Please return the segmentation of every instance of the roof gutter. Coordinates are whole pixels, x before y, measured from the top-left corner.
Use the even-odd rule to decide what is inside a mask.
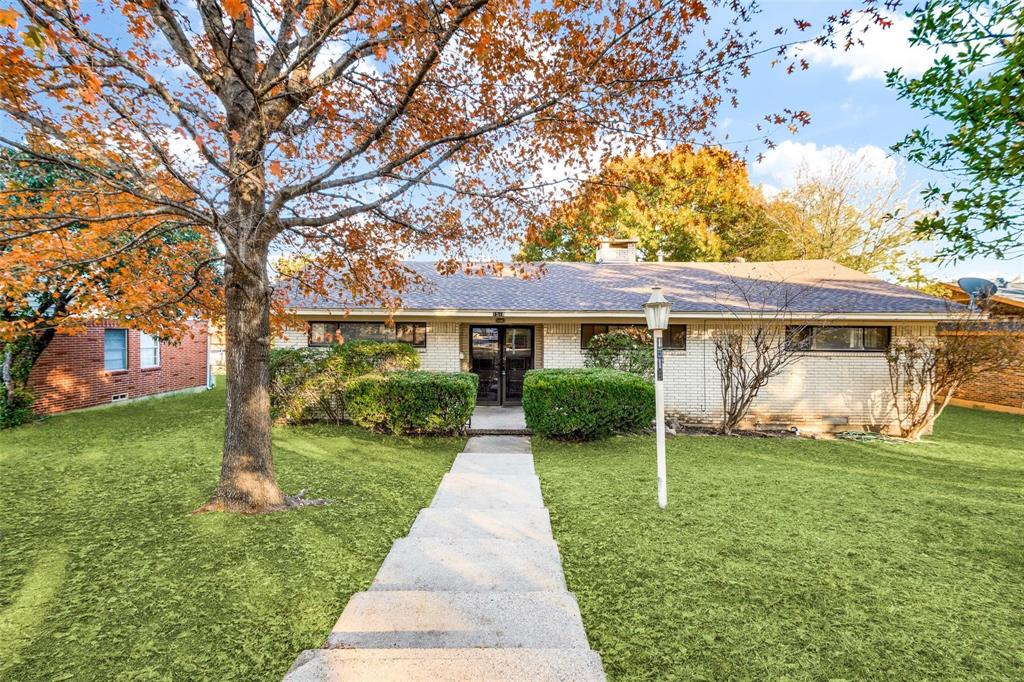
[[[390,311],[386,309],[302,308],[288,309],[294,315],[348,318],[378,317],[392,315],[396,317],[421,317],[492,318],[498,315],[507,319],[514,318],[603,318],[644,319],[643,311],[601,311],[507,310],[503,311],[454,309],[398,309]],[[801,311],[781,315],[785,317],[796,318],[858,320],[873,320],[940,321],[957,319],[958,314],[952,311],[925,313],[865,312],[854,313]],[[671,311],[670,318],[674,320],[691,319],[754,319],[775,315],[773,311],[757,312],[699,311]]]

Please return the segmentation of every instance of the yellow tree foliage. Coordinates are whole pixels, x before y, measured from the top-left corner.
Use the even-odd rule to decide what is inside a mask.
[[[752,231],[761,220],[765,202],[759,190],[750,184],[745,162],[726,150],[714,147],[695,148],[681,145],[663,153],[626,155],[611,160],[593,177],[585,181],[566,201],[556,204],[544,219],[541,229],[530,235],[519,256],[524,260],[593,260],[596,240],[601,236],[638,238],[641,258],[655,261],[660,253],[669,261],[715,261],[734,250],[722,235]]]

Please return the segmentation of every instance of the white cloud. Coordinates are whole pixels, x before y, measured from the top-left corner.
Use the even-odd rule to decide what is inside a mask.
[[[207,163],[198,146],[192,138],[186,137],[176,130],[167,129],[165,143],[168,151],[174,159],[191,169],[203,168]]]
[[[869,29],[858,34],[863,43],[844,51],[841,45],[834,48],[810,44],[799,53],[811,63],[829,66],[846,70],[848,82],[872,78],[884,79],[886,71],[899,67],[905,75],[914,76],[922,74],[940,54],[924,46],[910,46],[910,38],[913,21],[905,16],[890,16],[893,25],[886,29],[873,25]]]
[[[898,161],[884,150],[874,145],[867,145],[853,150],[837,145],[820,147],[814,143],[799,143],[787,140],[762,154],[762,160],[754,165],[754,172],[763,178],[762,188],[768,196],[776,194],[781,190],[796,185],[802,179],[828,177],[831,172],[838,167],[852,168],[864,180],[873,180],[881,182],[894,182],[900,178]]]

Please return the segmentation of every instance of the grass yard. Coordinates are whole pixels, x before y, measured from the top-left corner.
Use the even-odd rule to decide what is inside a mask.
[[[668,440],[669,509],[657,510],[653,437],[621,437],[595,444],[573,445],[534,441],[536,461],[570,587],[577,595],[592,646],[601,653],[608,676],[613,680],[728,679],[854,680],[1020,679],[1024,665],[1024,418],[949,407],[929,441],[915,445],[683,436]]]
[[[463,441],[451,439],[425,440],[377,437],[350,427],[281,428],[274,431],[278,479],[287,493],[309,486],[310,496],[332,498],[334,505],[263,516],[189,515],[210,494],[218,475],[225,394],[219,390],[64,416],[0,434],[0,679],[7,680],[244,680],[280,680],[300,650],[320,646],[350,595],[368,586],[394,539],[405,535],[418,509],[427,505]]]

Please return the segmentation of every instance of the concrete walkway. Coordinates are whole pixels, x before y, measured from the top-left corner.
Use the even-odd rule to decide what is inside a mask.
[[[605,679],[599,655],[590,650],[576,600],[566,588],[561,562],[536,474],[528,438],[508,436],[471,437],[437,490],[431,506],[420,512],[407,537],[396,541],[368,591],[353,595],[323,649],[303,651],[285,678],[288,682],[333,680],[436,682],[443,680],[504,681],[597,681]]]

